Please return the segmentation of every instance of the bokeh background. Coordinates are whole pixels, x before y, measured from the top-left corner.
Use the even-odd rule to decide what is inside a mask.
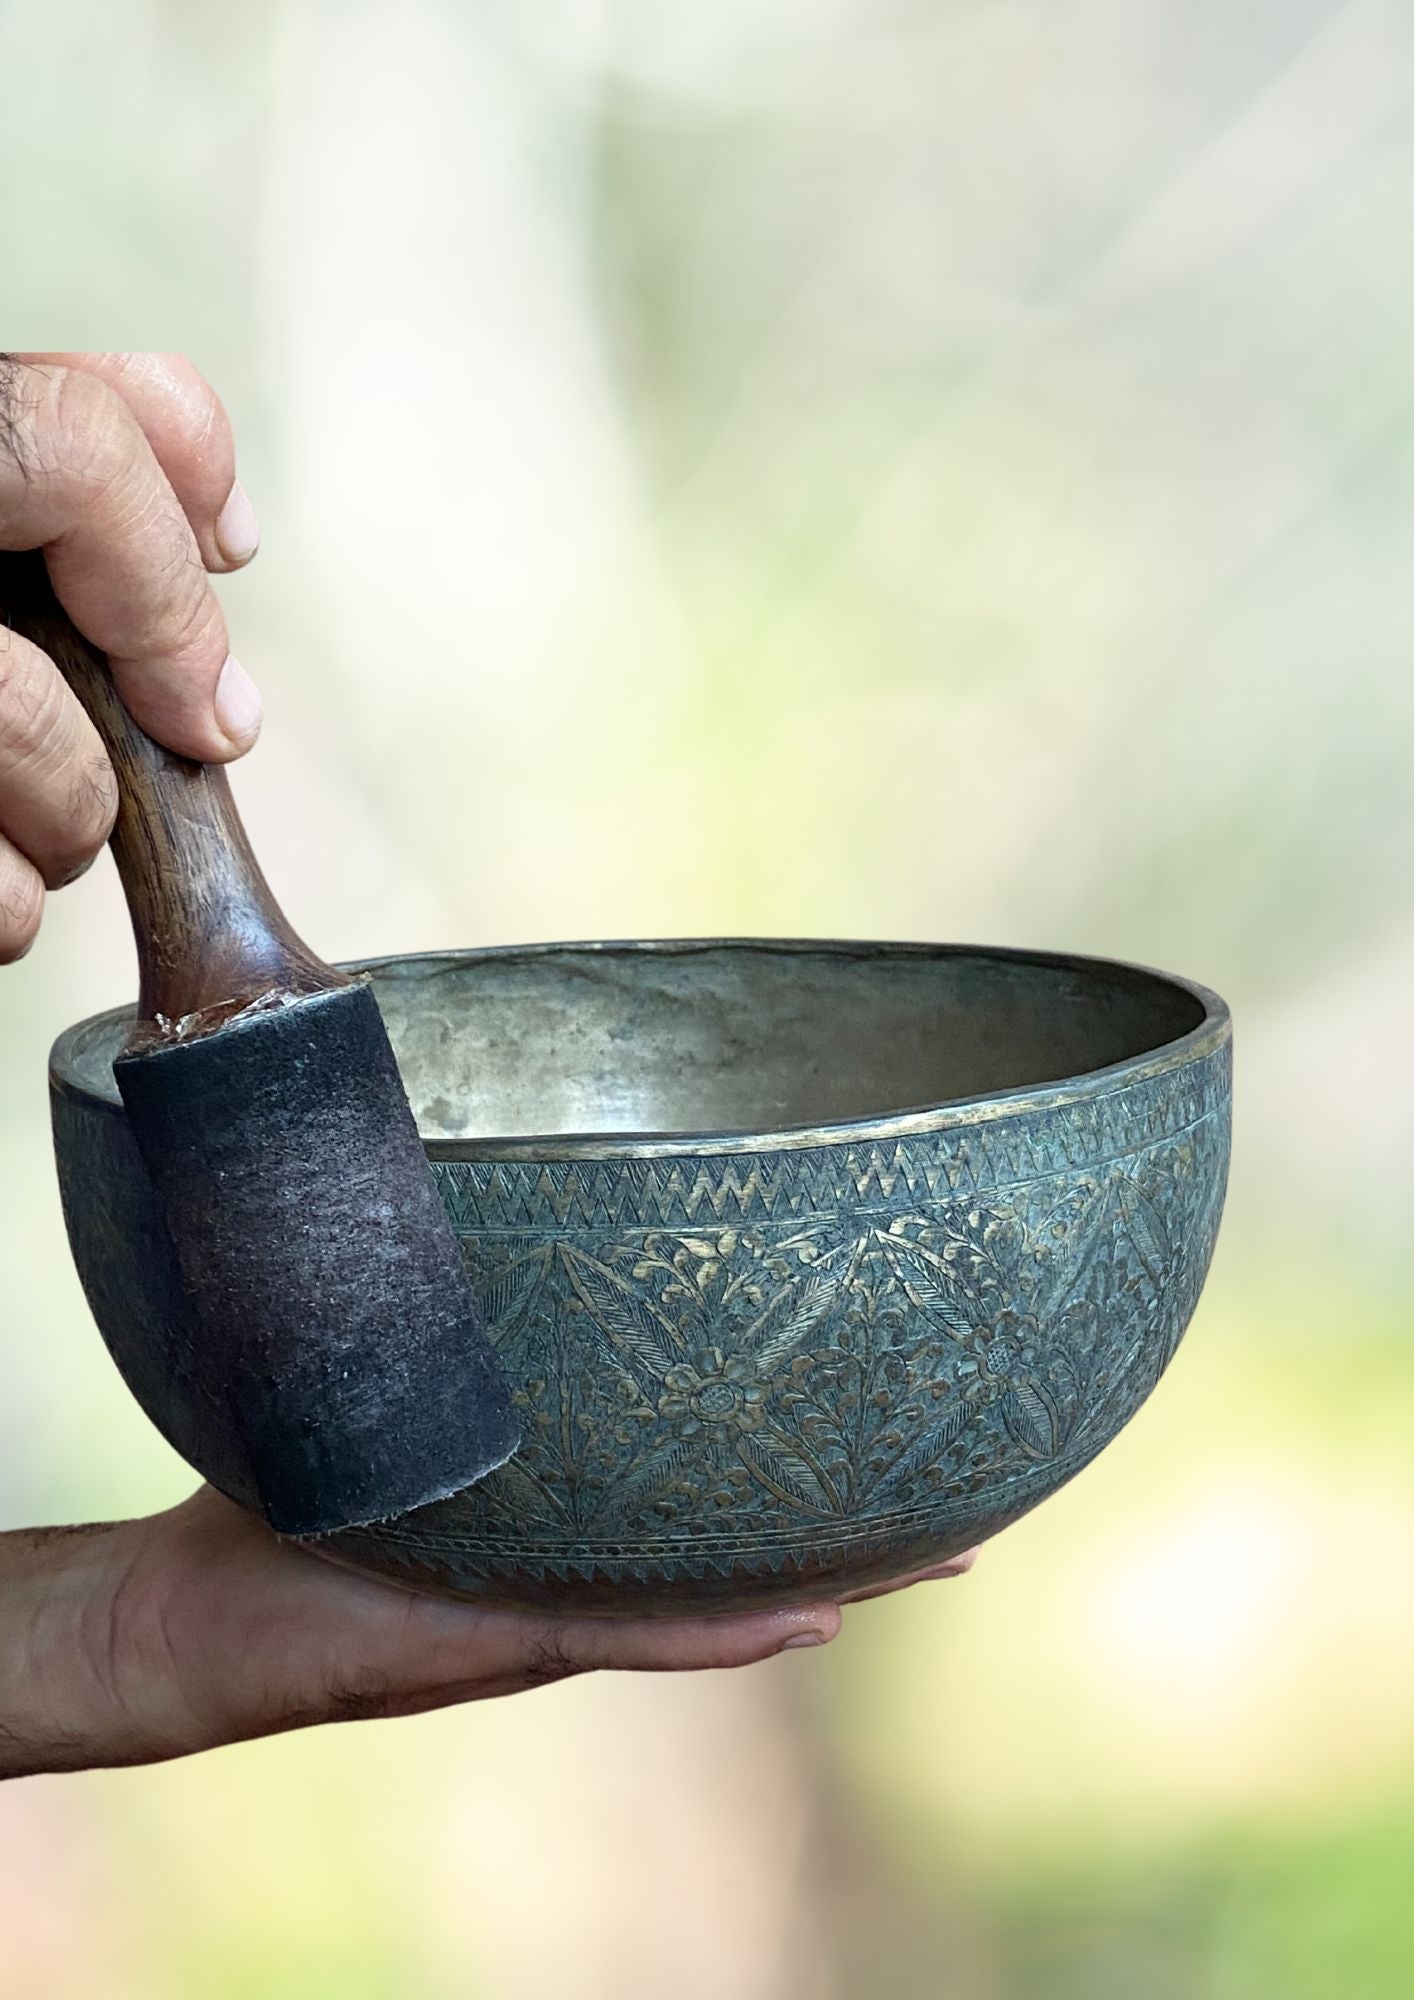
[[[708,2000],[1382,2000],[1414,1991],[1414,1267],[1410,1247],[1414,535],[1414,15],[1397,0],[546,0],[244,0],[0,3],[0,259],[9,345],[183,347],[227,397],[266,543],[252,572],[223,586],[239,650],[267,693],[267,738],[237,780],[260,850],[299,925],[335,955],[524,938],[754,932],[967,938],[1108,952],[1184,970],[1229,996],[1238,1030],[1237,1151],[1227,1224],[1190,1341],[1149,1409],[1080,1482],[991,1547],[972,1578],[855,1610],[837,1646],[736,1676],[587,1682],[457,1713],[276,1740],[157,1770],[21,1782],[0,1797],[0,1980],[8,2000]],[[39,948],[0,978],[0,1517],[8,1526],[161,1507],[191,1484],[115,1381],[67,1264],[48,1154],[43,1065],[58,1027],[131,991],[130,950],[109,865],[55,902]]]

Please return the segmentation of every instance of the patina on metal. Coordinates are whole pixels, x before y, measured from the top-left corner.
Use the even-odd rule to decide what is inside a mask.
[[[1140,1406],[1169,1362],[1198,1299],[1219,1225],[1229,1146],[1230,1026],[1222,1001],[1188,981],[1101,960],[931,945],[712,941],[539,947],[385,960],[369,968],[446,1209],[515,1396],[524,1438],[516,1457],[470,1490],[386,1524],[321,1540],[323,1553],[427,1590],[505,1604],[650,1616],[828,1596],[946,1558],[1014,1521],[1084,1467]],[[127,1020],[115,1013],[74,1028],[55,1047],[52,1077],[61,1184],[75,1253],[106,1340],[139,1400],[162,1421],[156,1359],[189,1335],[189,1317],[147,1175],[110,1076]]]
[[[427,1163],[374,996],[358,982],[229,1021],[217,1035],[119,1056],[115,1074],[178,1265],[188,1311],[149,1326],[149,1341],[170,1329],[178,1344],[152,1356],[150,1374],[168,1435],[194,1466],[287,1534],[310,1534],[382,1519],[459,1489],[509,1457],[519,1437],[509,1384],[487,1340],[459,1250]]]

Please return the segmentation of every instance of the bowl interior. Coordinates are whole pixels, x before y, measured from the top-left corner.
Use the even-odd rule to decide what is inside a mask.
[[[1162,1049],[1201,1027],[1207,1009],[1198,993],[1161,975],[1122,964],[955,947],[734,942],[645,946],[550,946],[386,960],[373,965],[376,988],[424,1137],[443,1140],[556,1134],[705,1134],[809,1128],[1064,1081]],[[110,1064],[124,1036],[123,1019],[110,1015],[67,1038],[62,1063],[80,1087],[114,1098]]]

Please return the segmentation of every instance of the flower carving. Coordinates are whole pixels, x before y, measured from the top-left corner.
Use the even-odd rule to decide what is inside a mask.
[[[974,1345],[957,1364],[959,1392],[971,1402],[989,1402],[1011,1390],[1023,1389],[1032,1383],[1038,1364],[1040,1332],[1035,1316],[1004,1309],[979,1331]]]
[[[1173,1261],[1168,1220],[1180,1198],[1151,1159],[1142,1184],[1121,1166],[1008,1188],[1004,1197],[874,1204],[833,1220],[817,1212],[672,1228],[609,1222],[518,1230],[488,1241],[472,1272],[489,1326],[519,1376],[524,1422],[523,1448],[500,1479],[519,1517],[592,1539],[671,1534],[749,1535],[794,1524],[802,1535],[936,1504],[972,1504],[995,1483],[1052,1476],[1042,1469],[1075,1462],[1138,1401]]]
[[[1163,1075],[1085,1104],[1057,1103],[951,1129],[781,1152],[610,1160],[436,1163],[486,1321],[517,1391],[524,1439],[513,1461],[418,1520],[432,1556],[385,1533],[377,1566],[404,1560],[480,1585],[532,1577],[543,1594],[573,1577],[625,1583],[662,1610],[730,1602],[736,1578],[777,1576],[804,1563],[842,1575],[940,1535],[983,1539],[1084,1465],[1144,1399],[1173,1350],[1198,1296],[1221,1210],[1227,1143],[1227,1060],[1219,1051],[1181,1092]]]
[[[766,1390],[756,1378],[749,1359],[741,1354],[725,1355],[719,1347],[698,1354],[692,1363],[679,1363],[667,1369],[663,1376],[663,1392],[657,1403],[657,1414],[681,1440],[705,1439],[720,1444],[728,1444],[741,1434],[758,1430],[765,1420]]]

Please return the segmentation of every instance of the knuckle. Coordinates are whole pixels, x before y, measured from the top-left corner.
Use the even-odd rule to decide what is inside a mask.
[[[224,408],[214,389],[190,363],[186,363],[192,377],[189,395],[191,414],[187,427],[187,441],[193,451],[204,456],[223,455],[229,446],[229,425]]]
[[[115,822],[118,799],[116,778],[106,757],[85,758],[75,763],[65,788],[61,831],[50,843],[47,858],[46,883],[51,888],[63,887],[87,869],[108,838]]]
[[[49,887],[57,887],[93,858],[112,830],[118,803],[117,780],[106,755],[47,655],[0,627],[0,801],[9,800],[36,829],[24,843]]]
[[[71,796],[72,817],[79,828],[79,838],[87,859],[97,851],[113,830],[119,802],[118,780],[106,753],[101,752],[79,759],[73,778]]]
[[[6,629],[0,627],[0,752],[6,764],[27,762],[43,751],[60,721],[65,701],[63,685],[48,656]]]
[[[166,628],[163,634],[163,651],[186,663],[209,662],[213,667],[223,659],[227,650],[225,620],[214,592],[210,588],[195,543],[188,538],[182,549],[179,563],[174,553],[167,574],[168,607]]]
[[[172,599],[174,643],[181,646],[202,640],[220,619],[219,605],[209,586],[196,542],[186,523],[166,518],[155,535],[154,566],[160,582]]]
[[[131,462],[137,427],[120,396],[88,371],[60,367],[51,372],[47,401],[47,422],[43,426],[53,470],[61,469],[100,488],[108,486]]]
[[[40,928],[45,898],[44,885],[37,871],[20,857],[7,858],[7,864],[0,868],[0,963],[10,963],[24,956],[34,942]]]
[[[142,639],[145,653],[170,655],[197,654],[212,651],[219,641],[224,656],[224,617],[208,580],[197,542],[187,520],[162,486],[135,475],[130,482],[120,477],[109,492],[108,509],[111,529],[140,549],[146,592]]]
[[[34,383],[36,371],[23,366],[12,356],[0,353],[0,459],[19,471],[27,483],[34,469],[31,432],[35,402]]]

